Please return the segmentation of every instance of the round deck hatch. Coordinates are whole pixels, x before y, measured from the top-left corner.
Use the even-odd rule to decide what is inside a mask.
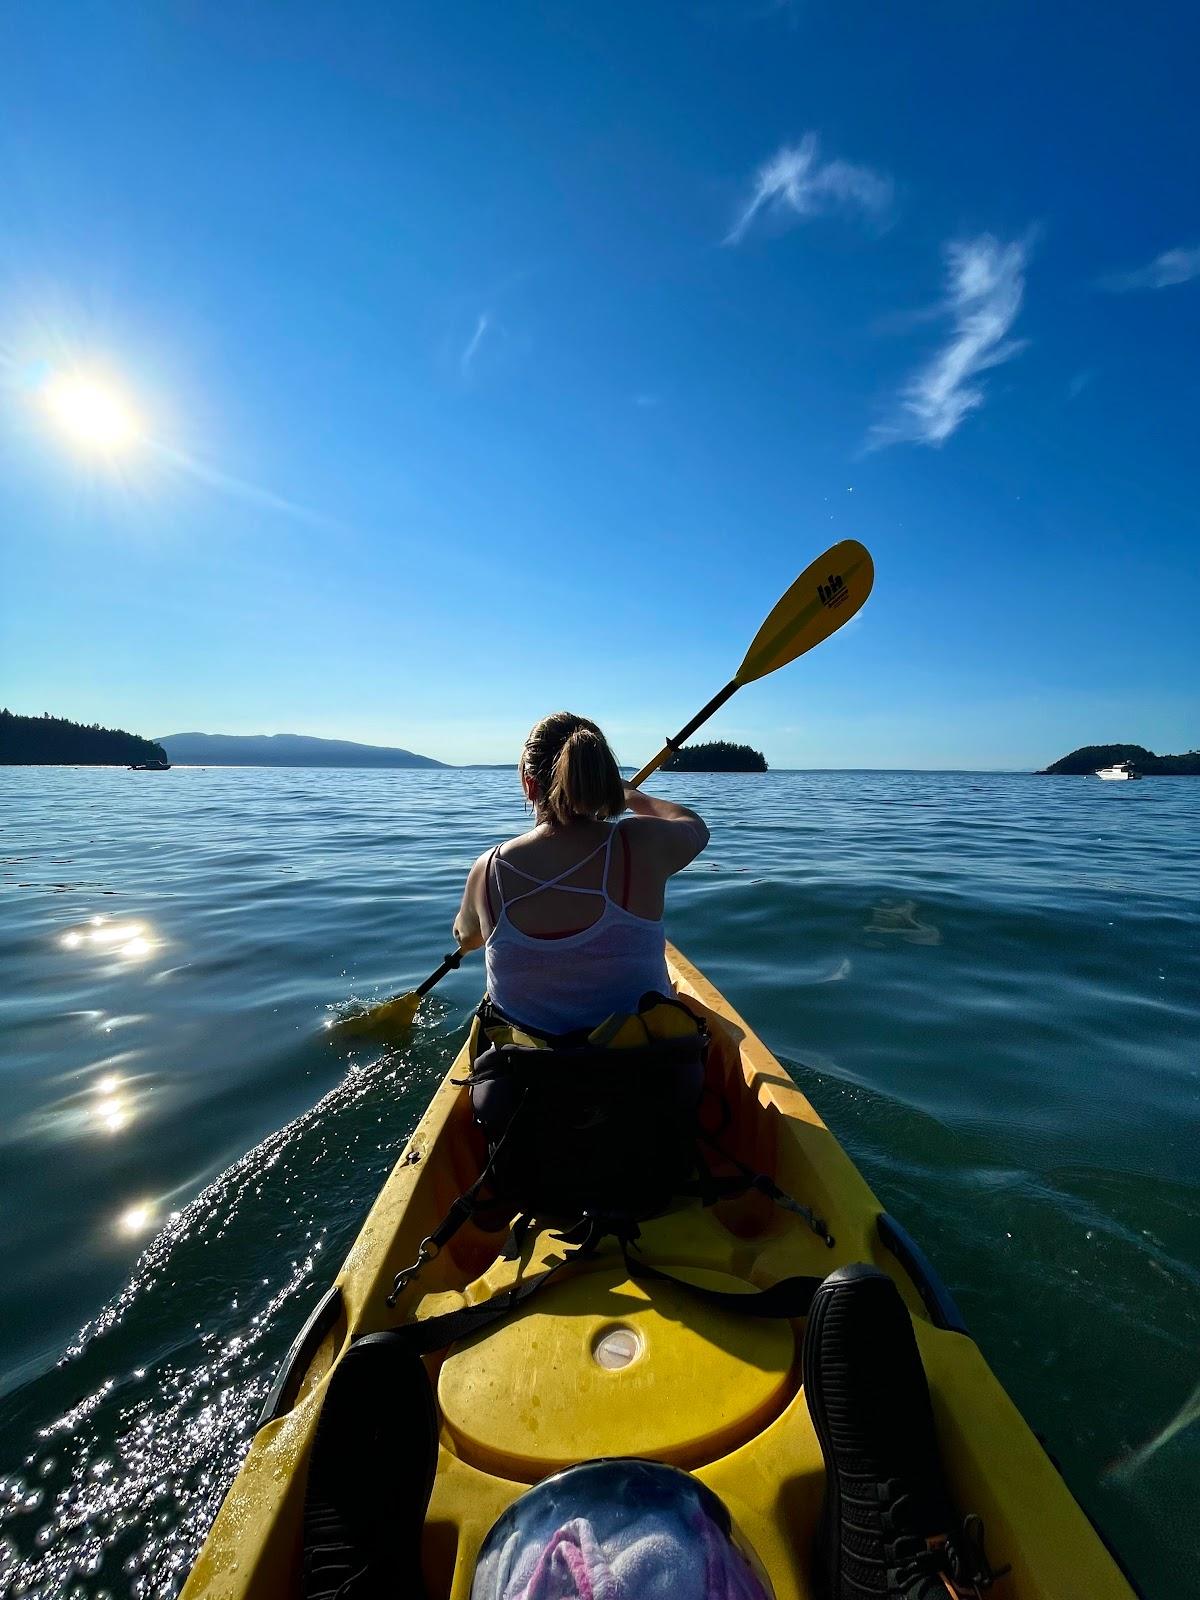
[[[623,1265],[568,1278],[546,1289],[523,1313],[450,1352],[437,1383],[440,1408],[459,1455],[485,1471],[530,1482],[577,1461],[610,1456],[641,1456],[692,1468],[742,1445],[780,1413],[794,1391],[795,1337],[787,1321],[745,1317],[708,1307],[683,1290],[656,1280],[651,1290],[625,1278]],[[704,1286],[735,1292],[750,1286],[724,1273],[690,1268],[688,1275]]]

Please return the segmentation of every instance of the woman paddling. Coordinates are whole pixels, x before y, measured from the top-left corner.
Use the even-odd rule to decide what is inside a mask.
[[[623,782],[604,735],[592,721],[567,712],[555,712],[537,724],[526,739],[517,769],[536,820],[533,829],[480,857],[470,871],[453,934],[463,951],[485,947],[488,994],[493,1006],[507,1018],[543,1035],[558,1035],[593,1026],[614,1012],[634,1012],[646,992],[670,993],[662,918],[666,880],[694,860],[708,842],[710,832],[701,818],[687,807],[645,795]]]

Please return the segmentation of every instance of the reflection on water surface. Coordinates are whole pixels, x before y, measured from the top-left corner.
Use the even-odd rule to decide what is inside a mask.
[[[84,928],[71,928],[61,935],[59,942],[64,949],[72,951],[82,949],[117,955],[131,961],[144,959],[160,948],[162,941],[155,937],[152,930],[143,922],[123,922],[96,915],[89,919],[89,925]]]

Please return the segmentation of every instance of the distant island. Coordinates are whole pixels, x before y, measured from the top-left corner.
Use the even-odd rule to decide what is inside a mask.
[[[22,716],[3,709],[0,713],[0,765],[139,765],[159,768],[167,766],[168,758],[161,744],[124,731],[104,728],[98,724],[86,725],[44,714],[40,717]]]
[[[447,764],[402,748],[382,747],[347,741],[288,734],[240,736],[191,732],[164,736],[158,741],[176,765],[362,768],[444,768]]]
[[[766,772],[769,768],[764,755],[749,746],[721,741],[684,746],[664,763],[664,771],[678,771]]]
[[[1103,768],[1126,762],[1131,763],[1135,771],[1144,775],[1200,775],[1200,751],[1194,750],[1183,754],[1159,756],[1145,748],[1134,744],[1108,744],[1081,747],[1042,770],[1038,775],[1090,775]]]

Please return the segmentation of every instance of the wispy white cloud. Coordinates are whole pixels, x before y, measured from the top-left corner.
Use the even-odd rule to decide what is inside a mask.
[[[895,197],[892,179],[867,167],[838,159],[821,161],[817,134],[809,131],[797,145],[785,145],[756,172],[752,195],[723,242],[728,245],[738,244],[758,217],[805,219],[836,212],[861,215],[878,221],[885,219]]]
[[[1165,251],[1144,267],[1124,273],[1107,276],[1099,280],[1099,286],[1111,292],[1122,292],[1142,290],[1156,290],[1183,284],[1200,277],[1200,245],[1192,247],[1181,247]]]
[[[1085,368],[1075,373],[1068,382],[1067,389],[1067,395],[1070,400],[1078,398],[1082,393],[1093,381],[1096,375],[1095,369]]]
[[[636,408],[645,409],[655,408],[661,404],[661,396],[654,392],[642,392],[634,395],[633,402]]]
[[[475,328],[460,357],[460,369],[464,377],[468,375],[473,361],[485,337],[492,325],[491,313],[483,312],[478,316]]]
[[[1022,305],[1029,242],[1002,243],[990,234],[971,239],[952,242],[946,246],[947,293],[941,309],[953,322],[952,338],[902,389],[894,416],[872,429],[867,442],[870,449],[904,441],[940,446],[953,434],[967,416],[983,404],[986,392],[975,379],[983,372],[1009,360],[1026,347],[1027,340],[1008,338]]]

